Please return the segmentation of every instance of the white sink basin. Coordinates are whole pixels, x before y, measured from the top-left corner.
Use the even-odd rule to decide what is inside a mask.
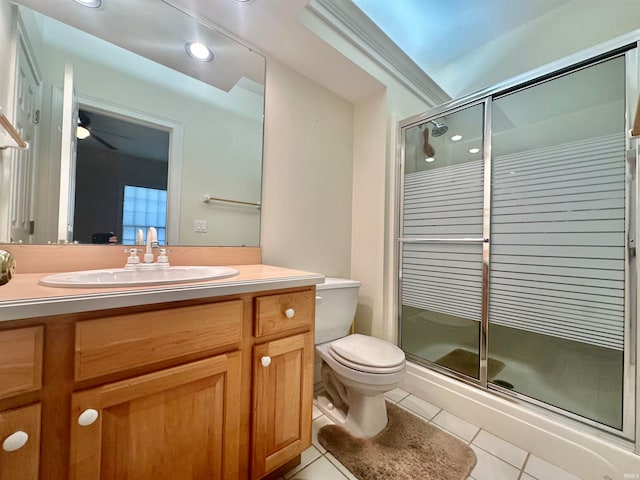
[[[213,266],[172,266],[167,268],[135,269],[129,269],[119,268],[70,272],[48,275],[41,278],[39,283],[46,286],[57,287],[109,287],[171,284],[193,282],[230,277],[239,274],[238,270],[229,267]]]

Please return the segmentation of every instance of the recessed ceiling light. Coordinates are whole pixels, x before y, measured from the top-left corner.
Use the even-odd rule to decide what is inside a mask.
[[[238,3],[242,4],[246,4],[253,3],[254,0],[234,0]]]
[[[193,58],[197,60],[205,62],[209,62],[214,59],[214,55],[212,51],[205,45],[200,42],[196,41],[194,42],[190,42],[185,45],[185,49],[188,54]]]
[[[475,154],[481,151],[480,150],[479,148],[471,148],[470,150],[469,148],[469,153],[474,154]]]
[[[426,157],[425,160],[425,162],[430,163],[436,160],[435,159],[434,157]]]
[[[451,136],[451,140],[455,142],[461,140],[462,138],[462,136],[458,134]]]
[[[99,8],[102,4],[102,0],[73,0],[77,3],[83,6],[91,8]]]

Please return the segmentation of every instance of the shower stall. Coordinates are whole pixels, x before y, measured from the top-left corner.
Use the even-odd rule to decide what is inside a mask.
[[[401,158],[398,190],[400,195],[398,308],[400,345],[411,361],[524,404],[532,404],[632,442],[636,434],[636,241],[638,140],[629,135],[638,97],[637,36],[619,39],[466,98],[456,100],[401,122]]]

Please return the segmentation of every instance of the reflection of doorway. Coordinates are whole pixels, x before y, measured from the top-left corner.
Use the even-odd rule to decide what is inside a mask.
[[[30,145],[27,149],[8,149],[0,157],[0,241],[32,243],[35,225],[35,212],[37,197],[36,179],[37,171],[38,133],[42,96],[42,77],[29,41],[21,21],[18,21],[16,28],[17,33],[14,70],[11,76],[15,81],[12,87],[13,93],[12,104],[6,114],[11,117],[14,125],[20,134]]]
[[[147,124],[135,123],[117,115],[80,105],[80,123],[86,126],[90,133],[88,137],[78,141],[77,146],[73,240],[82,243],[107,243],[113,235],[121,244],[123,235],[123,205],[125,185],[130,185],[167,192],[170,134],[168,130]]]

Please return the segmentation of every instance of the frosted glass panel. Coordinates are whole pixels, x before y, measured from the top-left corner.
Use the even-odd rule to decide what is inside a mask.
[[[506,364],[495,383],[536,399],[618,429],[622,429],[625,318],[626,216],[625,106],[624,59],[619,57],[494,100],[493,150],[489,316],[489,358]]]
[[[484,163],[482,158],[483,128],[483,105],[476,105],[409,129],[406,133],[403,219],[402,235],[405,239],[402,250],[402,347],[408,353],[471,377],[479,379],[479,331],[482,312],[482,247],[484,187]]]

